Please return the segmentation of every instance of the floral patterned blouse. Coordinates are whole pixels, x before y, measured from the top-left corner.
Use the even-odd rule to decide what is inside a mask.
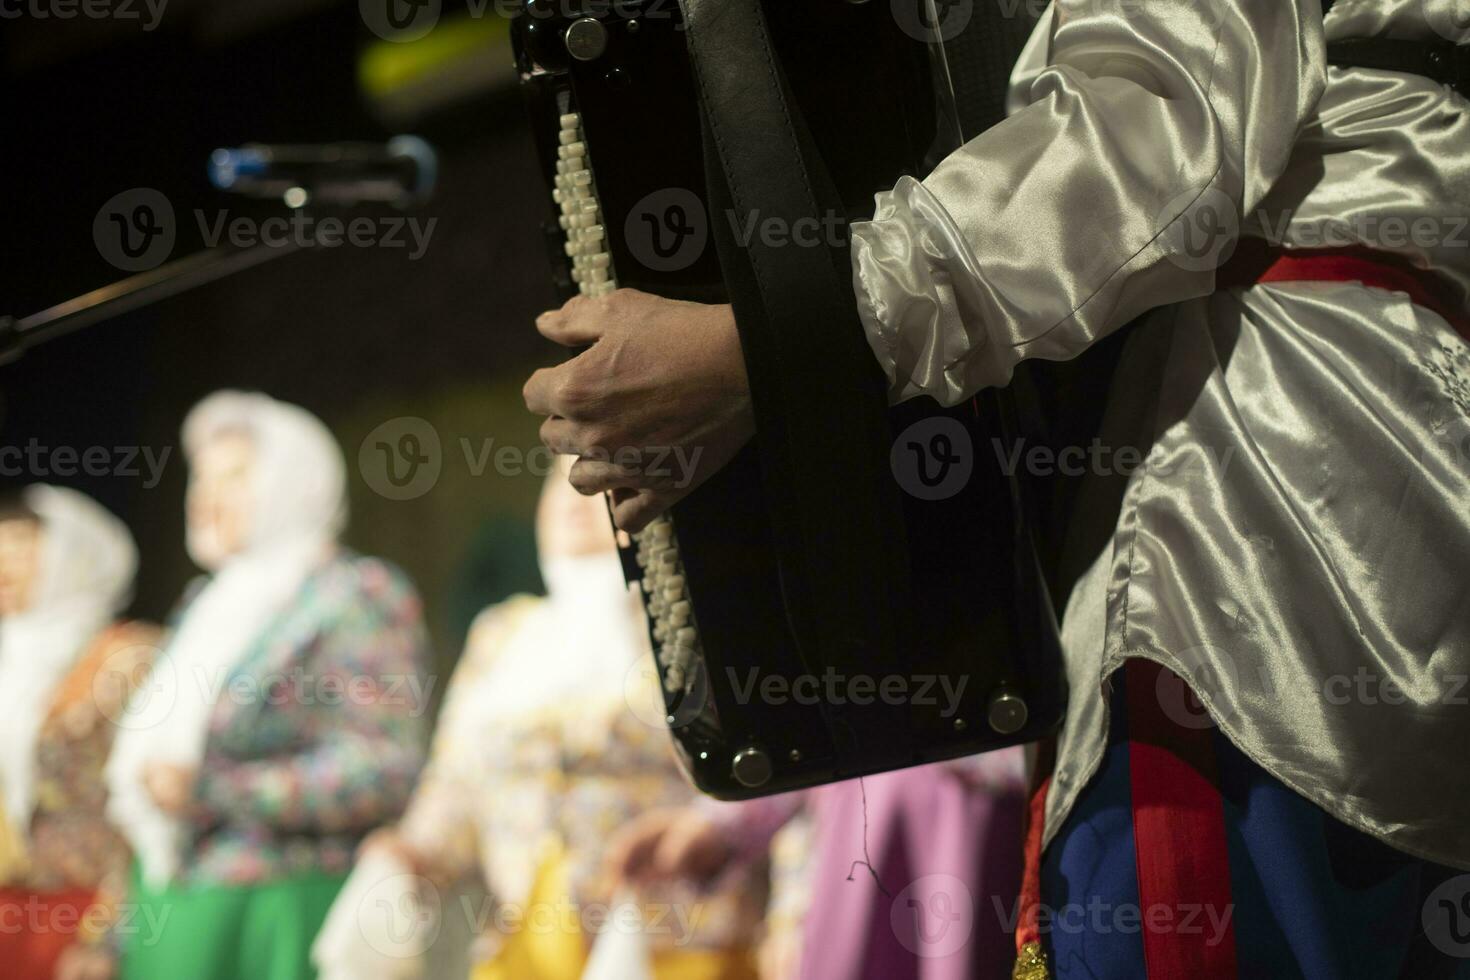
[[[180,883],[245,884],[316,872],[346,874],[363,835],[400,815],[423,763],[430,684],[426,672],[429,653],[420,600],[405,576],[384,561],[343,553],[308,578],[296,603],[274,622],[223,684],[211,718],[205,752],[195,789],[196,809],[192,839],[182,858]]]
[[[399,830],[426,861],[435,877],[450,879],[480,871],[491,895],[501,907],[517,907],[528,918],[537,911],[523,908],[544,862],[554,855],[563,861],[570,893],[564,900],[572,909],[586,909],[611,897],[600,875],[605,846],[615,831],[648,808],[689,805],[696,794],[678,770],[661,715],[633,709],[657,697],[653,670],[629,672],[629,683],[612,690],[562,698],[487,720],[475,695],[516,632],[543,599],[521,596],[489,609],[476,621],[445,698],[429,763]],[[694,911],[688,922],[648,928],[650,942],[690,949],[733,949],[752,945],[765,898],[763,865],[751,864],[706,886],[672,884],[657,894],[639,895],[641,904]],[[503,938],[496,932],[502,921],[516,921],[498,914],[487,916],[477,955],[493,957]]]
[[[159,629],[145,623],[127,622],[114,625],[99,635],[63,680],[37,736],[35,805],[29,825],[16,841],[23,850],[0,876],[0,884],[43,893],[79,889],[98,892],[98,903],[113,906],[125,889],[130,853],[127,843],[105,818],[106,788],[103,773],[124,707],[158,654]]]
[[[45,893],[68,889],[95,889],[111,876],[120,880],[128,867],[128,846],[106,819],[107,790],[102,774],[123,707],[159,652],[159,630],[144,623],[120,623],[103,631],[63,680],[35,742],[35,805],[25,843],[26,855],[24,879],[17,883]]]

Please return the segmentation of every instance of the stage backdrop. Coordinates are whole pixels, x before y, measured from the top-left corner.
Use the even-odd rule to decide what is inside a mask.
[[[436,198],[416,210],[370,214],[418,221],[423,247],[355,246],[293,254],[156,306],[53,342],[0,371],[0,445],[29,451],[0,461],[0,483],[13,487],[38,479],[75,486],[96,496],[126,520],[139,541],[143,564],[133,611],[148,618],[164,618],[195,571],[183,551],[182,510],[186,471],[178,446],[178,425],[193,402],[221,386],[256,389],[305,406],[325,420],[341,441],[351,480],[349,546],[393,560],[409,573],[423,593],[441,666],[451,666],[474,612],[511,592],[539,586],[529,525],[545,462],[519,390],[528,371],[562,356],[534,333],[533,317],[552,302],[542,239],[543,189],[515,91],[493,86],[406,121],[399,105],[391,129],[360,86],[360,61],[375,43],[353,4],[335,4],[287,23],[224,39],[191,30],[186,10],[151,33],[69,55],[58,63],[6,68],[13,141],[2,164],[10,198],[0,311],[24,314],[121,277],[94,243],[93,220],[109,197],[132,188],[157,188],[171,201],[178,229],[174,258],[196,250],[221,214],[257,221],[285,209],[224,196],[207,185],[205,164],[212,147],[254,141],[380,140],[409,125],[441,150],[441,174]],[[87,473],[76,461],[89,451],[106,465]],[[508,50],[490,48],[482,57],[509,59]]]

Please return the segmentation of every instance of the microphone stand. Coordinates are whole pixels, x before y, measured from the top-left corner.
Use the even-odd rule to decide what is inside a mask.
[[[217,246],[128,277],[22,318],[0,315],[0,367],[15,362],[28,349],[83,328],[172,297],[311,246],[315,241],[259,244],[245,248]],[[330,195],[318,194],[314,185],[281,188],[268,181],[262,183],[258,170],[273,148],[249,146],[236,151],[215,150],[211,178],[219,188],[249,197],[284,200],[293,211],[299,211],[305,202],[319,197],[343,209],[371,202],[402,204],[427,200],[432,194],[438,162],[433,148],[417,137],[401,135],[388,142],[383,150],[393,159],[413,162],[416,168],[412,187],[388,184],[386,197],[382,179],[366,180],[348,192],[335,187]],[[312,161],[339,162],[342,157],[364,152],[356,143],[326,148],[304,147],[275,148],[276,153],[316,154]]]
[[[0,366],[12,363],[35,346],[134,310],[139,309],[268,262],[275,258],[301,251],[304,245],[296,242],[269,245],[261,243],[248,248],[217,247],[164,263],[156,268],[130,276],[19,319],[12,316],[0,316]]]

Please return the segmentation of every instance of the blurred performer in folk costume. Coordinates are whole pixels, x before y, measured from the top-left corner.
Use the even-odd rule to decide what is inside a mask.
[[[136,548],[125,526],[99,505],[77,491],[37,484],[0,506],[0,802],[0,972],[17,980],[50,980],[66,947],[96,941],[107,928],[126,883],[129,855],[126,843],[106,820],[103,771],[128,694],[155,654],[158,631],[154,626],[115,619],[129,601],[137,564]]]
[[[324,932],[316,954],[324,978],[372,980],[413,975],[402,960],[376,954],[393,942],[361,896],[380,897],[409,870],[423,878],[421,887],[438,889],[479,871],[494,903],[477,946],[472,980],[578,980],[603,944],[634,940],[633,969],[658,980],[743,980],[754,977],[753,943],[764,897],[763,861],[737,867],[711,884],[657,886],[630,897],[643,919],[607,912],[612,895],[602,874],[606,847],[613,831],[647,810],[688,804],[695,795],[676,768],[667,730],[663,730],[653,668],[636,595],[626,586],[603,500],[577,495],[559,465],[547,481],[537,513],[537,541],[547,598],[519,596],[489,608],[475,622],[447,694],[426,772],[401,823],[371,838],[365,848],[363,881],[355,877]],[[461,908],[445,901],[441,915]]]
[[[652,812],[623,829],[609,851],[613,872],[639,881],[718,874],[728,862],[771,852],[773,894],[761,964],[767,980],[958,980],[1005,975],[1015,955],[1008,926],[1020,888],[1022,827],[1025,799],[1023,751],[1017,748],[951,762],[918,767],[737,804],[706,802],[686,810]],[[776,840],[791,826],[801,841]]]
[[[310,976],[308,946],[338,890],[364,833],[400,812],[422,763],[426,640],[418,597],[402,575],[384,562],[346,552],[336,542],[345,520],[345,465],[326,426],[305,411],[258,394],[226,391],[208,397],[189,414],[182,431],[191,468],[187,512],[189,552],[211,576],[188,592],[170,638],[144,689],[134,698],[108,770],[109,814],[136,852],[129,904],[137,911],[131,929],[115,928],[108,945],[120,954],[121,976],[141,980],[169,977],[291,980]],[[95,953],[68,963],[70,977],[110,976],[113,964]]]
[[[1470,202],[1470,116],[1464,0],[1343,0],[1324,17],[1323,0],[1247,0],[1115,5],[1055,0],[1016,67],[1010,118],[964,145],[921,182],[907,177],[879,196],[875,219],[852,227],[853,281],[866,335],[895,401],[925,394],[952,405],[986,386],[1006,385],[1023,359],[1069,360],[1131,321],[1103,424],[1103,444],[1143,449],[1143,467],[1099,475],[1071,515],[1071,564],[1081,569],[1062,623],[1072,697],[1049,779],[1036,797],[1018,975],[1072,977],[1439,976],[1470,950],[1465,876],[1470,867],[1470,772],[1453,753],[1470,738],[1459,682],[1470,672],[1465,556],[1470,549],[1470,460],[1463,451],[1470,407],[1470,251],[1463,243]],[[728,307],[677,303],[626,290],[598,299],[577,298],[537,322],[544,335],[588,351],[529,380],[525,395],[553,449],[609,460],[621,446],[702,446],[706,472],[728,460],[754,429],[739,335]],[[619,521],[635,528],[684,494],[631,467],[583,459],[571,478],[584,491],[617,490]],[[1132,920],[1088,917],[1097,903]]]

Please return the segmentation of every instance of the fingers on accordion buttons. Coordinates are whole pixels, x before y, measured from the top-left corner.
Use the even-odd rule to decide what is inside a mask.
[[[665,689],[671,693],[683,692],[690,677],[690,671],[700,654],[700,641],[671,519],[665,516],[657,518],[634,537],[656,656],[662,669]],[[583,295],[601,296],[618,289],[607,244],[607,231],[600,208],[579,113],[561,114],[553,197],[559,212],[559,225],[566,234],[565,252],[571,261],[571,278]]]

